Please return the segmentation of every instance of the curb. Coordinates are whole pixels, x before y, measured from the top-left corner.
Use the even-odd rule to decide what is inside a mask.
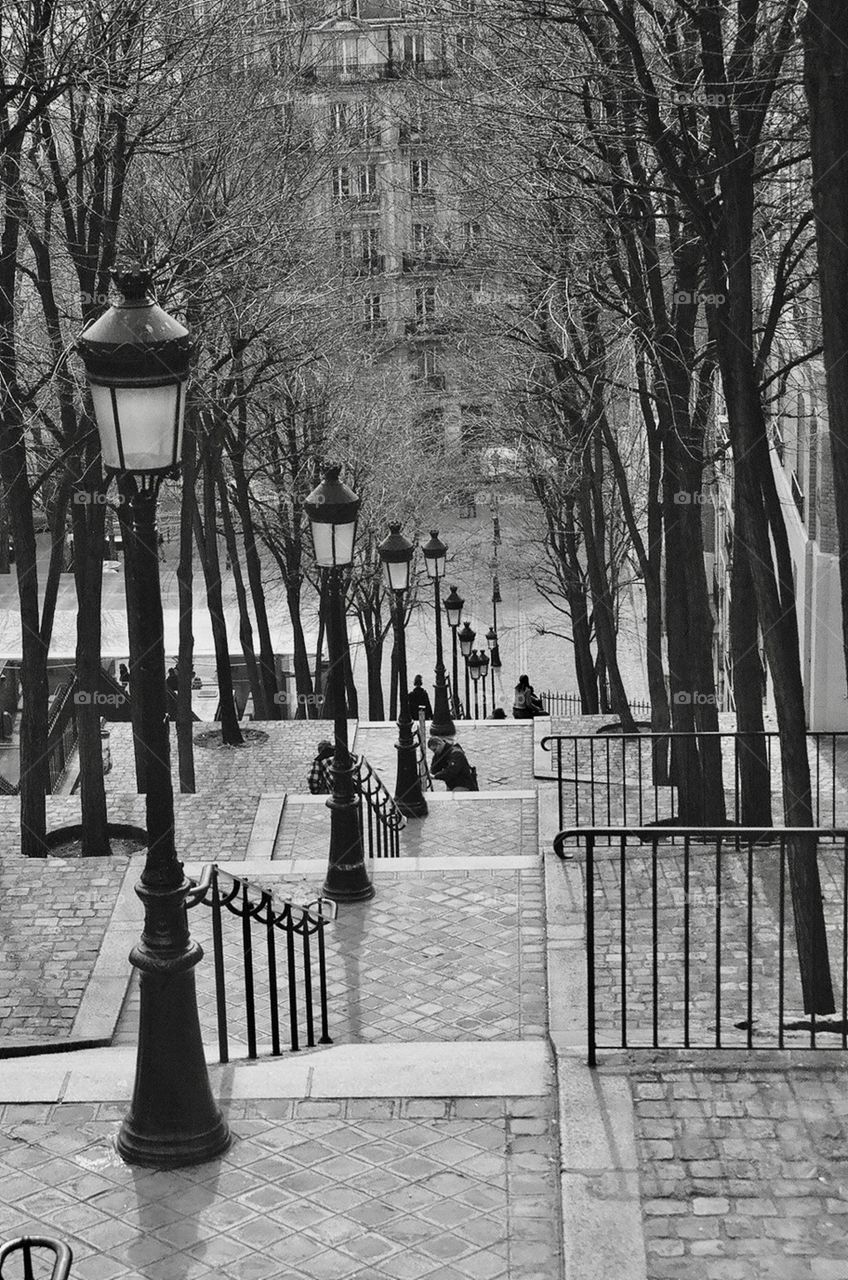
[[[608,1076],[586,1066],[586,982],[584,957],[583,878],[579,864],[562,863],[549,851],[543,858],[544,871],[549,1023],[556,1068],[559,1124],[564,1275],[585,1280],[648,1280],[647,1261],[642,1215],[632,1093],[628,1076],[619,1074]]]

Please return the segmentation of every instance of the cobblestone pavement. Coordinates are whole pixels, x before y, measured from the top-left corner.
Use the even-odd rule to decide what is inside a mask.
[[[844,1280],[848,1272],[848,1097],[844,1071],[822,1069],[769,1072],[745,1066],[742,1070],[710,1071],[636,1071],[632,1082],[641,1170],[641,1189],[650,1280]]]
[[[0,1047],[7,1048],[37,1036],[59,1040],[68,1035],[93,968],[127,868],[126,857],[90,860],[53,858],[32,859],[6,854],[0,861],[0,898],[3,902],[3,928],[0,937]]]
[[[268,741],[231,748],[216,747],[206,748],[197,745],[197,738],[215,728],[210,722],[198,722],[194,725],[196,790],[205,793],[259,794],[268,791],[304,792],[307,788],[307,773],[320,740],[332,737],[332,725],[322,721],[293,721],[289,722],[251,722],[243,727],[258,729],[268,735]],[[116,723],[110,726],[110,742],[113,767],[106,777],[107,791],[136,793],[131,724]],[[176,791],[178,787],[176,738],[172,727],[171,740],[171,762]]]
[[[656,975],[659,1046],[683,1044],[688,922],[690,1036],[692,1045],[715,1046],[717,1012],[724,1044],[745,1044],[748,1009],[748,851],[724,847],[718,859],[714,849],[691,845],[688,891],[683,848],[679,845],[658,847],[655,903],[653,895],[654,871],[649,848],[628,845],[624,862],[624,893],[619,849],[597,845],[594,870],[596,986],[599,1041],[619,1044],[622,1015],[626,1013],[629,1044],[651,1044],[654,973],[654,912],[656,908]],[[753,848],[750,945],[751,997],[755,1016],[754,1045],[777,1045],[780,968],[780,851],[778,845]],[[837,989],[837,1006],[841,1005],[843,861],[841,846],[821,843],[819,857],[833,976]],[[788,879],[785,888],[784,952],[785,1014],[798,1019],[802,1009]],[[580,879],[575,901],[582,900],[586,864],[574,863],[568,870]],[[716,954],[717,918],[720,922],[719,969]],[[626,958],[626,977],[621,973],[622,939]],[[799,1043],[798,1038],[787,1032],[787,1044]]]
[[[514,1040],[544,1036],[546,1023],[541,871],[442,871],[436,879],[425,873],[391,871],[387,862],[374,871],[379,893],[370,903],[340,906],[337,920],[326,932],[330,1034],[334,1042]],[[246,1044],[241,921],[225,915],[224,926],[229,1035],[233,1044]],[[204,1042],[217,1043],[210,911],[199,906],[191,911],[191,931],[207,953],[195,973]],[[258,947],[254,961],[258,1042],[270,1044],[267,966]],[[269,875],[257,879],[283,897],[289,892],[296,902],[314,900],[320,892],[321,879],[303,880],[294,885]],[[138,1018],[137,984],[133,982],[119,1021],[115,1043],[134,1043]],[[281,943],[278,967],[282,992],[286,962]],[[317,968],[313,967],[313,991],[317,993]],[[303,1016],[299,1035],[305,1036]]]
[[[6,1106],[0,1118],[0,1236],[60,1233],[74,1248],[73,1280],[197,1280],[201,1277],[232,1277],[236,1280],[477,1280],[535,1280],[555,1274],[558,1245],[555,1210],[556,1170],[553,1114],[546,1099],[386,1099],[358,1101],[255,1101],[230,1104],[228,1118],[237,1141],[221,1159],[179,1172],[149,1171],[125,1166],[113,1148],[115,1125],[123,1110],[112,1105]]]
[[[533,722],[507,722],[502,725],[492,722],[457,721],[457,740],[463,747],[470,761],[477,769],[480,788],[484,791],[502,789],[530,789],[534,786]],[[396,768],[396,729],[383,726],[359,726],[356,734],[355,749],[366,757],[392,790]]]
[[[410,819],[400,833],[400,853],[401,857],[533,855],[537,854],[536,798],[489,798],[453,802],[440,796],[430,804],[426,819]],[[326,806],[300,802],[288,797],[274,852],[275,859],[295,857],[326,857],[329,846],[330,816]]]

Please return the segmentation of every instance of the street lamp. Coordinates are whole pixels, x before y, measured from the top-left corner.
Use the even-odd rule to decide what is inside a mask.
[[[394,596],[394,621],[399,691],[398,750],[395,802],[402,813],[409,817],[425,817],[429,809],[422,792],[409,709],[407,664],[404,617],[404,597],[409,585],[411,563],[414,551],[413,544],[400,533],[400,524],[390,524],[390,534],[377,546],[383,564],[386,584]]]
[[[135,638],[133,694],[141,703],[141,736],[146,765],[147,858],[136,891],[144,907],[144,929],[129,958],[140,975],[139,1039],[133,1100],[116,1142],[119,1153],[128,1163],[177,1168],[209,1160],[229,1147],[230,1134],[211,1092],[199,1024],[194,970],[204,951],[189,935],[186,902],[190,884],[176,855],[156,514],[157,496],[163,477],[176,475],[182,456],[183,418],[192,347],[188,331],[153,301],[151,273],[136,268],[113,275],[122,299],[85,330],[77,342],[90,385],[106,476],[115,475],[130,534],[125,567],[131,583],[127,607],[135,614],[129,635]]]
[[[487,717],[487,704],[486,681],[490,665],[490,660],[488,652],[481,650],[478,656],[480,671],[480,680],[482,689],[483,707],[483,715],[484,721]]]
[[[486,639],[490,657],[491,671],[491,704],[494,712],[496,695],[495,686],[495,670],[501,667],[498,645],[498,638],[496,628],[493,626],[488,629],[486,635]]]
[[[454,584],[444,602],[445,613],[452,633],[452,639],[453,711],[455,716],[460,717],[461,713],[458,692],[457,632],[460,622],[463,608],[465,601],[457,592],[457,588]]]
[[[470,627],[470,623],[466,620],[458,636],[460,651],[465,661],[465,698],[466,718],[471,719],[470,689],[469,684],[469,667],[468,660],[471,654],[476,634],[474,630]]]
[[[467,660],[467,670],[470,674],[474,689],[474,716],[475,720],[479,719],[479,710],[478,689],[481,673],[481,657],[475,649],[469,656]]]
[[[340,467],[327,467],[324,480],[306,497],[304,508],[310,520],[316,563],[322,571],[322,593],[328,597],[326,612],[329,665],[328,682],[334,716],[334,753],[332,771],[333,793],[326,803],[331,812],[331,832],[328,867],[322,895],[332,901],[349,903],[371,899],[375,891],[368,874],[363,851],[354,782],[354,769],[349,751],[344,666],[348,650],[344,595],[344,583],[352,565],[360,498],[339,480]]]
[[[450,714],[445,671],[443,659],[442,626],[440,594],[440,580],[444,576],[446,557],[448,548],[438,537],[438,530],[431,530],[430,540],[422,547],[428,577],[434,582],[435,592],[436,637],[435,693],[433,716],[431,728],[433,734],[440,737],[451,738],[456,735],[456,728]]]

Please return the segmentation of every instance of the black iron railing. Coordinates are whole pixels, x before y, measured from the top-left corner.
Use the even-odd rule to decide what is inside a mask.
[[[78,739],[78,731],[75,694],[76,690],[76,678],[73,674],[59,687],[53,701],[48,721],[47,744],[48,767],[51,793],[55,793],[66,771]]]
[[[547,690],[539,694],[547,714],[566,717],[584,715],[582,700],[579,694]],[[651,717],[651,707],[650,702],[639,700],[629,702],[630,711],[634,716]]]
[[[71,1248],[63,1242],[49,1237],[23,1236],[0,1245],[0,1280],[6,1276],[5,1263],[8,1258],[17,1253],[22,1254],[22,1280],[34,1280],[36,1273],[41,1280],[65,1280],[69,1275],[73,1256]],[[53,1264],[48,1276],[42,1262],[34,1270],[33,1263],[33,1250],[45,1250],[53,1254]]]
[[[257,986],[264,987],[267,974],[267,1029],[272,1055],[282,1054],[281,1003],[287,1008],[290,1050],[332,1043],[328,1029],[327,973],[324,928],[336,915],[335,905],[324,898],[305,906],[277,896],[210,863],[188,895],[188,908],[204,905],[211,909],[217,1024],[220,1062],[229,1062],[229,1023],[228,1004],[241,1008],[243,999],[248,1058],[257,1058]],[[224,921],[226,913],[240,919],[241,989],[238,994],[232,973],[227,974],[227,962],[240,947],[225,946]],[[253,946],[258,932],[264,935],[264,954],[260,960],[261,945]],[[264,972],[260,981],[255,970],[260,964]]]
[[[585,852],[585,895],[588,1061],[594,1066],[598,1049],[759,1050],[793,1048],[848,1048],[848,829],[600,828],[560,831],[554,851],[567,858],[574,838]],[[805,1015],[795,949],[788,865],[790,853],[818,860],[837,1009],[835,1016]]]
[[[552,735],[542,739],[542,749],[551,753],[558,790],[558,827],[633,826],[674,823],[679,815],[679,788],[675,780],[675,770],[687,770],[687,753],[702,755],[705,746],[718,747],[721,759],[724,814],[711,812],[704,793],[692,797],[710,823],[726,820],[737,826],[746,819],[742,809],[742,771],[744,754],[760,750],[767,771],[777,819],[783,817],[779,733],[770,731],[758,736],[735,733],[616,733]],[[848,733],[807,733],[811,778],[813,820],[817,827],[833,828],[848,824]],[[657,781],[657,763],[661,759],[667,768],[668,781]]]
[[[400,832],[406,824],[406,819],[395,803],[393,798],[376,772],[364,756],[353,757],[356,772],[360,831],[363,841],[367,842],[368,857],[398,857],[400,853]]]

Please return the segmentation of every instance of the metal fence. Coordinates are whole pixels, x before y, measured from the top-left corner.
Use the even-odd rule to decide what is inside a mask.
[[[666,784],[654,782],[654,759],[657,754],[674,755],[669,749],[672,744],[681,759],[687,751],[701,751],[705,742],[719,741],[726,820],[738,826],[744,817],[741,810],[741,770],[744,753],[750,749],[751,738],[763,744],[778,822],[783,818],[780,739],[776,731],[758,735],[730,733],[559,734],[543,738],[541,746],[551,754],[558,791],[558,827],[633,826],[676,822],[678,814],[678,789],[673,780]],[[848,733],[807,733],[811,775],[813,821],[817,827],[848,826]],[[707,815],[708,821],[719,822],[721,814]]]
[[[0,1280],[7,1276],[5,1265],[8,1258],[17,1253],[22,1254],[22,1280],[33,1280],[37,1273],[40,1280],[67,1280],[73,1258],[72,1250],[66,1243],[49,1237],[33,1236],[23,1236],[0,1245]],[[53,1261],[49,1275],[40,1264],[35,1270],[33,1266],[34,1259],[33,1250],[45,1250],[53,1254]]]
[[[368,857],[398,857],[400,853],[400,832],[406,824],[406,820],[379,776],[364,756],[353,757],[359,802],[358,814],[361,837],[366,844]]]
[[[602,828],[561,831],[554,849],[562,857],[573,857],[569,843],[575,837],[585,851],[585,895],[588,1061],[594,1066],[598,1049],[642,1049],[755,1050],[797,1048],[848,1048],[848,829],[830,829]],[[788,862],[790,855],[818,858],[837,1012],[828,1018],[805,1014],[795,948]]]
[[[50,792],[55,793],[64,775],[78,740],[78,732],[75,697],[76,679],[75,675],[68,678],[60,687],[55,695],[48,720],[47,749]]]
[[[547,690],[539,694],[543,704],[546,714],[564,717],[580,716],[588,714],[599,714],[584,712],[582,700],[579,694]],[[639,700],[629,702],[629,707],[632,714],[637,717],[641,716],[650,717],[652,709],[650,702]]]
[[[220,1062],[229,1062],[228,992],[233,1006],[241,1007],[243,999],[248,1058],[257,1058],[258,1018],[267,1034],[272,1056],[282,1054],[281,1004],[287,1012],[289,1049],[332,1043],[328,1028],[327,974],[324,929],[336,914],[335,904],[323,899],[307,905],[295,904],[210,864],[188,895],[188,908],[204,905],[211,909],[217,1027]],[[240,946],[224,945],[224,919],[229,915],[241,919]],[[227,973],[227,958],[232,963],[241,950],[241,989],[237,997],[233,972]],[[262,1016],[258,996],[265,994],[266,1017]]]

